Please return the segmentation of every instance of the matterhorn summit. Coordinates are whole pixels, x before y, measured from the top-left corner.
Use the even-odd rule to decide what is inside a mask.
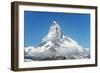
[[[43,38],[42,42],[51,41],[52,41],[52,42],[57,40],[62,38],[60,38],[62,34],[60,27],[56,21],[53,21],[52,25],[50,27],[47,35]]]
[[[30,47],[25,47],[24,53],[24,57],[25,61],[35,61],[39,60],[37,61],[53,60],[61,60],[76,59],[81,59],[90,58],[90,54],[89,50],[87,50],[81,46],[74,40],[68,36],[65,36],[61,29],[59,25],[56,21],[53,21],[53,22],[50,27],[48,32],[47,35],[45,35],[41,42],[38,46],[34,47],[30,46],[32,47],[28,46]]]

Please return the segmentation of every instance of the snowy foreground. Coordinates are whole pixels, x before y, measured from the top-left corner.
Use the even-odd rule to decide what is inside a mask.
[[[69,37],[64,35],[63,32],[62,32],[60,27],[56,21],[53,21],[53,23],[50,27],[48,34],[42,39],[41,44],[36,47],[33,46],[25,47],[24,54],[24,61],[26,62],[35,61],[39,61],[54,60],[61,60],[76,59],[86,59],[90,58],[90,50],[86,48],[84,48],[77,43],[76,41]]]

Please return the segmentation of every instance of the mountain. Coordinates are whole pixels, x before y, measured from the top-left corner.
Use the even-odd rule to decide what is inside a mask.
[[[41,44],[39,44],[39,45],[35,47],[33,46],[29,47],[25,47],[24,54],[25,61],[33,61],[37,60],[35,61],[39,60],[37,61],[52,60],[60,60],[75,59],[81,59],[90,58],[90,50],[88,50],[79,45],[77,42],[68,36],[65,36],[62,31],[59,25],[56,21],[53,21],[52,25],[50,27],[47,35],[42,39]]]

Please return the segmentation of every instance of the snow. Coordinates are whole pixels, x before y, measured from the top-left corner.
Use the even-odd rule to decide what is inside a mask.
[[[60,26],[59,25],[56,21],[53,21],[53,22],[49,29],[48,33],[42,40],[40,45],[42,46],[32,47],[34,46],[25,47],[25,51],[24,49],[25,55],[24,54],[25,59],[25,63],[27,61],[31,61],[34,60],[32,61],[40,60],[38,61],[45,60],[52,60],[67,59],[65,60],[70,59],[81,59],[90,58],[90,50],[88,50],[85,48],[84,48],[77,43],[79,42],[77,42],[70,37],[64,35],[62,31],[61,30]]]

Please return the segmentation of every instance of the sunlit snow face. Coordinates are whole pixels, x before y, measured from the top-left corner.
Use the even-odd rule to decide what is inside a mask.
[[[57,32],[55,28],[55,26],[53,26],[49,28],[53,30],[50,30],[51,33],[54,34]]]
[[[51,31],[50,29],[51,34],[53,34],[57,33],[59,28],[58,28],[56,24],[52,24],[54,25],[50,27]]]

